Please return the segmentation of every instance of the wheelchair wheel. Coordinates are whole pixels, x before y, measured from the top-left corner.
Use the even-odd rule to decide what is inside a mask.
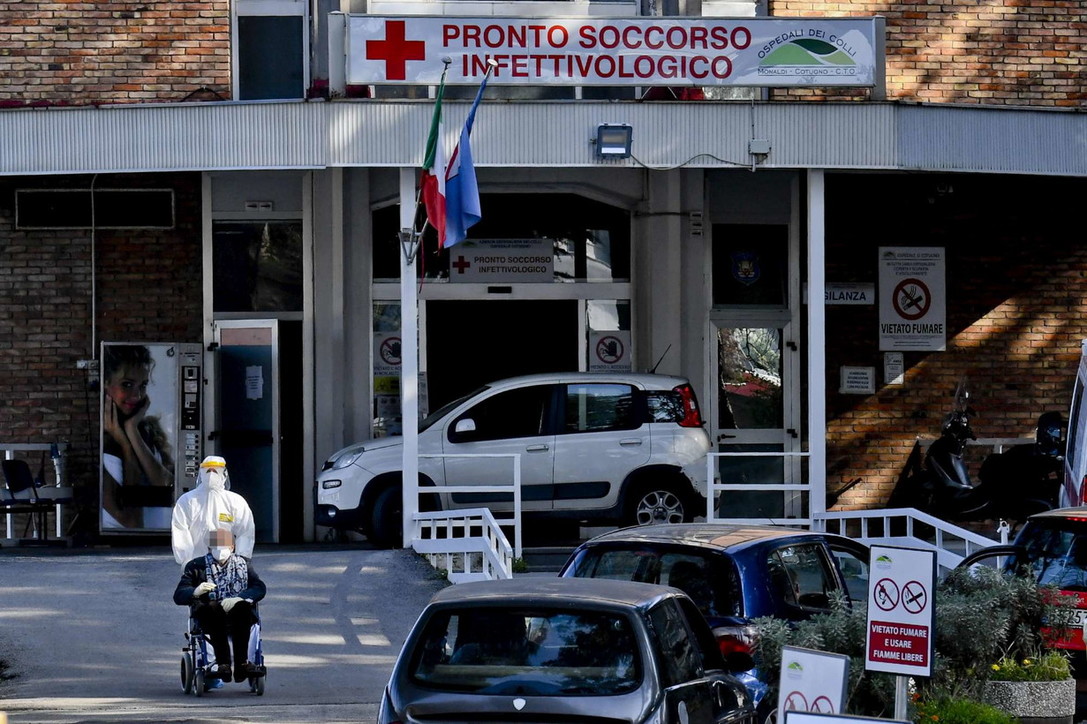
[[[184,651],[181,661],[181,679],[183,691],[186,695],[192,693],[194,680],[194,667],[193,658],[191,652]]]
[[[194,684],[195,694],[198,697],[202,697],[205,692],[205,673],[202,668],[201,670],[196,671]]]

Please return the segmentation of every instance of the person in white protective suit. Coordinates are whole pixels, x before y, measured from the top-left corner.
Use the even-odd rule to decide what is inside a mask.
[[[209,532],[218,529],[231,530],[235,543],[235,552],[247,559],[252,559],[255,537],[255,526],[252,511],[243,497],[229,490],[229,477],[224,458],[216,456],[208,456],[202,462],[199,469],[199,483],[197,487],[181,496],[177,501],[172,511],[172,541],[174,557],[178,564],[184,566],[191,560],[205,553]]]

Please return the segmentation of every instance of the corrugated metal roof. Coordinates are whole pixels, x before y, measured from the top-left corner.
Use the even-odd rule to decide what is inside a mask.
[[[935,106],[888,103],[751,103],[739,102],[641,103],[584,101],[486,102],[478,114],[473,139],[474,160],[480,167],[647,167],[651,168],[751,166],[748,141],[762,138],[772,146],[762,168],[891,169],[1087,176],[1087,114],[1077,111]],[[431,101],[356,101],[170,104],[0,110],[0,175],[18,175],[117,172],[347,167],[351,166],[408,167],[420,165],[432,110]],[[634,136],[632,160],[597,159],[592,141],[599,123],[631,123]],[[470,104],[447,101],[444,105],[447,143],[452,143]]]

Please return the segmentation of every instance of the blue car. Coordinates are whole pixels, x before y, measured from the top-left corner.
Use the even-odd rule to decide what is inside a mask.
[[[865,545],[840,535],[782,527],[729,525],[710,523],[688,523],[641,526],[621,529],[595,537],[576,548],[559,575],[564,577],[613,579],[667,585],[683,590],[699,607],[713,631],[722,654],[751,651],[754,639],[753,619],[768,616],[797,621],[828,610],[836,593],[852,601],[863,601],[867,597],[869,552]],[[759,721],[770,721],[777,703],[767,700],[767,686],[754,669],[738,674],[758,706]]]

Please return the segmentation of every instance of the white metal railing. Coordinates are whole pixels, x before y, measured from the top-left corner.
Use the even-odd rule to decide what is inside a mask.
[[[417,553],[424,555],[435,568],[444,569],[450,581],[456,583],[479,580],[507,579],[512,577],[513,550],[488,507],[460,510],[417,513],[413,516],[412,546]]]
[[[718,458],[763,458],[770,457],[783,458],[783,463],[789,458],[803,459],[811,456],[809,452],[753,452],[738,452],[711,452],[707,454],[707,501],[706,520],[713,522],[742,523],[799,526],[810,526],[812,522],[811,516],[782,517],[778,518],[768,517],[759,518],[755,517],[733,518],[718,516],[717,493],[728,491],[741,491],[745,492],[764,491],[797,492],[801,498],[811,495],[811,483],[742,483],[718,482],[717,463]],[[810,510],[810,506],[803,500],[799,500],[799,510]]]
[[[938,567],[944,570],[954,569],[967,555],[991,546],[1006,543],[1008,538],[1008,528],[1006,522],[998,530],[999,539],[993,539],[963,528],[913,508],[899,508],[832,512],[823,513],[815,522],[813,529],[840,534],[867,544],[903,545],[936,551]]]
[[[440,495],[492,493],[507,493],[512,501],[512,509],[509,514],[497,516],[488,508],[479,508],[416,513],[413,517],[412,547],[438,568],[445,568],[453,583],[482,578],[512,578],[512,560],[522,556],[522,511],[521,458],[519,453],[499,454],[449,454],[427,453],[418,456],[427,459],[480,458],[510,459],[513,463],[512,478],[509,482],[491,484],[451,485],[418,488],[417,495]],[[511,546],[502,526],[512,527],[515,542]],[[469,567],[482,556],[481,568],[474,571]],[[509,549],[509,556],[502,552]]]

